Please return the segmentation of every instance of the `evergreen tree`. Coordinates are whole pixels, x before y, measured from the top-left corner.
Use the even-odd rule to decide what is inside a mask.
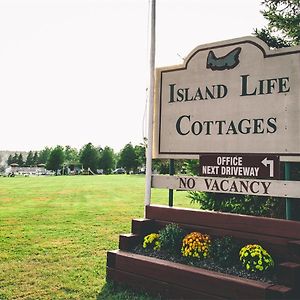
[[[33,157],[33,165],[36,166],[38,165],[38,153],[39,152],[35,151]]]
[[[268,26],[260,30],[256,29],[255,34],[260,38],[266,42],[270,47],[277,48],[286,47],[300,44],[300,0],[266,0],[261,3],[266,7],[262,12],[263,16],[268,20]]]
[[[30,151],[29,152],[26,159],[25,165],[28,167],[33,166],[34,164],[34,158],[33,153],[34,152]]]
[[[7,165],[10,166],[13,162],[13,156],[10,154],[7,160]]]
[[[21,167],[24,165],[24,162],[22,153],[21,152],[18,156],[17,164]]]
[[[12,163],[17,164],[18,162],[18,155],[19,154],[15,153],[12,159]]]

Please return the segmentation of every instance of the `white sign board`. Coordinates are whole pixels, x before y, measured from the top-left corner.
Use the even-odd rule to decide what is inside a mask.
[[[229,178],[209,177],[187,176],[172,176],[154,175],[152,178],[152,187],[157,188],[166,188],[178,190],[211,192],[216,193],[240,194],[244,194],[260,196],[279,197],[300,198],[300,182],[298,181],[263,180],[259,179],[251,179]]]
[[[300,47],[295,47],[276,50],[270,50],[265,43],[253,36],[200,46],[193,50],[185,60],[183,65],[157,69],[156,75],[155,111],[154,120],[154,157],[163,158],[198,158],[198,154],[235,153],[251,154],[300,155]]]

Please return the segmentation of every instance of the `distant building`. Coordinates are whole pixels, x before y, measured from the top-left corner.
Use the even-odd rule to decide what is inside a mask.
[[[12,163],[5,171],[6,174],[23,175],[46,175],[47,173],[47,171],[44,164],[33,167],[19,167],[18,164]]]

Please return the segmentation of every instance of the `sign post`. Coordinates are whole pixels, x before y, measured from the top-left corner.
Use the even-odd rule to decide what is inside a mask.
[[[169,173],[171,176],[175,174],[175,163],[174,159],[170,159],[169,164]],[[169,189],[169,206],[172,207],[173,205],[174,197],[174,193],[173,189]]]
[[[149,78],[150,85],[149,90],[148,113],[148,135],[146,153],[146,178],[145,193],[145,197],[144,202],[145,206],[150,205],[151,199],[151,187],[152,165],[152,161],[153,139],[153,134],[152,130],[153,126],[154,104],[154,84],[155,78],[154,80],[155,62],[155,31],[156,9],[156,0],[151,0],[151,15],[150,38],[150,55]]]
[[[294,219],[292,218],[293,210],[293,200],[289,198],[286,198],[286,219],[290,220]],[[284,165],[285,180],[290,180],[291,178],[291,171],[290,164],[289,162],[285,162]]]

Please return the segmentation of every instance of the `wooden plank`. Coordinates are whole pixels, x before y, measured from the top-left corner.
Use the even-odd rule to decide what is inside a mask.
[[[119,251],[116,258],[116,269],[137,274],[152,279],[166,282],[172,284],[182,286],[186,288],[221,297],[226,297],[236,299],[245,299],[245,297],[249,299],[265,299],[265,295],[266,291],[272,284],[265,283],[220,273],[175,263],[154,258],[121,251]]]
[[[293,261],[300,263],[300,240],[297,240],[293,241],[289,241],[288,244],[289,253],[292,258]]]
[[[169,291],[168,295],[169,299],[187,299],[196,300],[194,299],[201,300],[222,300],[229,299],[223,297],[196,291],[191,289],[188,289],[178,285],[173,284],[169,284]]]
[[[162,281],[149,278],[136,273],[128,272],[121,270],[111,268],[107,267],[107,278],[115,282],[129,286],[134,290],[142,290],[147,292],[153,295],[159,295],[169,299],[186,299],[209,300],[225,300],[226,298],[199,292],[194,290],[184,288],[184,287],[167,283]]]
[[[279,279],[282,284],[292,287],[300,291],[299,283],[300,281],[300,265],[299,263],[289,262],[284,262],[279,265]]]
[[[120,250],[115,250],[113,251],[108,251],[107,254],[107,266],[110,267],[114,268],[116,263],[116,258],[117,254],[119,251]]]
[[[296,292],[292,289],[292,288],[280,285],[271,285],[273,286],[268,287],[266,291],[266,299],[279,300],[294,300],[299,299]]]
[[[120,234],[119,237],[119,249],[126,251],[129,251],[133,249],[136,245],[142,241],[143,237],[139,235],[131,233],[129,234]]]
[[[300,221],[295,221],[285,220],[251,216],[226,213],[183,208],[163,206],[161,205],[151,205],[146,207],[146,217],[150,219],[158,220],[176,223],[211,227],[236,231],[242,231],[250,233],[280,237],[293,240],[300,240]]]
[[[291,280],[289,283],[293,288],[283,285],[276,285],[247,279],[215,272],[199,268],[183,265],[154,258],[143,256],[122,251],[115,251],[116,261],[115,267],[107,266],[107,272],[106,276],[107,280],[112,280],[116,282],[126,284],[135,289],[141,289],[153,293],[159,293],[165,297],[190,299],[212,299],[210,300],[231,299],[299,299],[299,290],[297,287],[299,280],[299,264],[285,263],[284,265],[294,269]]]
[[[300,198],[300,181],[294,181],[272,180],[250,179],[231,178],[213,177],[185,176],[152,175],[152,188],[162,188],[180,190],[210,192],[219,193],[242,194],[271,197],[279,197]]]
[[[107,280],[111,280],[120,284],[124,284],[129,286],[133,289],[137,291],[145,291],[150,293],[154,295],[160,294],[162,296],[168,296],[168,287],[167,283],[157,280],[145,277],[138,274],[133,273],[129,271],[119,270],[121,269],[111,268],[107,267],[106,272],[106,276]]]
[[[141,218],[139,219],[132,219],[131,229],[132,233],[136,234],[145,235],[150,233],[153,232],[154,224],[154,220],[153,220]]]

